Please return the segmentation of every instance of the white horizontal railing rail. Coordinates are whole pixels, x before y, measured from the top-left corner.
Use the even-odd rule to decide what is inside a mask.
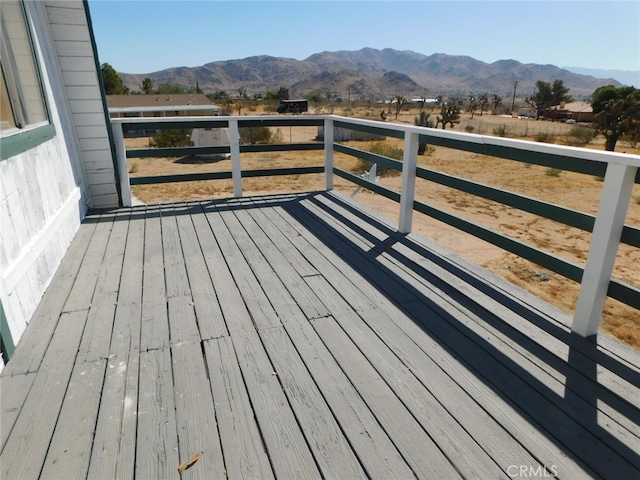
[[[131,184],[140,184],[210,179],[233,178],[234,197],[242,196],[242,177],[313,173],[324,172],[326,190],[332,190],[334,175],[338,175],[399,202],[399,231],[406,234],[412,230],[413,211],[417,210],[486,240],[576,281],[582,284],[572,327],[573,332],[585,337],[596,335],[607,294],[640,310],[640,289],[611,279],[619,244],[621,240],[640,249],[640,229],[625,225],[626,214],[631,200],[633,185],[640,182],[640,156],[548,144],[376,121],[327,115],[265,116],[130,118],[112,119],[123,206],[131,205]],[[541,201],[426,169],[417,165],[418,142],[488,155],[514,161],[540,165],[603,177],[604,181],[598,213],[595,217]],[[429,180],[592,232],[591,244],[584,268],[558,258],[548,253],[414,199],[417,178]],[[191,174],[129,178],[126,158],[172,156],[207,153],[230,154],[232,171]],[[194,128],[227,128],[228,145],[219,145],[175,148],[126,150],[124,139],[127,130],[193,129]],[[324,165],[260,170],[242,170],[240,155],[246,151],[324,150]],[[274,145],[240,145],[240,129],[260,126],[322,126],[323,141]],[[402,191],[394,192],[334,166],[334,152],[343,153],[402,171]],[[401,162],[360,150],[334,141],[336,128],[404,139],[404,156]]]

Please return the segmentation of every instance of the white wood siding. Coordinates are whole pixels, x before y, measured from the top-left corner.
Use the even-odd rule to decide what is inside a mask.
[[[0,299],[3,305],[13,342],[17,344],[89,207],[116,207],[119,202],[108,134],[85,12],[82,1],[26,2],[30,14],[45,93],[56,134],[54,138],[16,156],[0,161]]]
[[[82,2],[58,1],[45,1],[51,35],[53,39],[64,84],[79,144],[92,207],[118,207],[119,201],[116,185],[116,178],[99,84],[86,16]]]

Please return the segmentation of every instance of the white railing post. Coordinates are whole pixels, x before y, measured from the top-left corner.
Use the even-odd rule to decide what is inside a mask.
[[[333,153],[334,133],[333,120],[329,118],[324,118],[324,141],[325,163],[324,169],[325,177],[325,186],[326,190],[333,190],[333,176],[334,158]]]
[[[405,135],[403,161],[402,170],[402,189],[400,202],[399,233],[410,233],[412,228],[413,206],[415,195],[415,187],[418,145],[419,137],[418,133],[410,132],[406,131]]]
[[[116,159],[119,177],[121,200],[123,206],[128,207],[132,206],[132,198],[126,154],[126,149],[124,141],[123,127],[121,123],[117,122],[112,123],[112,130],[116,155]]]
[[[637,167],[611,163],[607,167],[599,209],[595,222],[589,251],[581,284],[580,292],[573,320],[572,331],[583,337],[587,337],[597,334],[607,293],[608,286],[615,262],[620,238],[624,224],[627,210],[630,203]]]
[[[229,119],[229,135],[228,133],[232,168],[233,192],[235,198],[242,197],[242,181],[241,174],[240,151],[240,139],[239,128],[237,119]]]

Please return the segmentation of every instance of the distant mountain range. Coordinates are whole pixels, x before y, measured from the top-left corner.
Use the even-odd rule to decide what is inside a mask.
[[[199,86],[205,93],[223,90],[232,95],[242,88],[250,94],[287,87],[292,97],[303,97],[313,93],[338,96],[344,99],[383,99],[397,95],[410,96],[465,95],[485,92],[511,98],[517,81],[516,95],[522,97],[532,95],[537,79],[551,82],[556,79],[563,80],[574,98],[587,98],[600,86],[611,84],[621,86],[619,82],[611,78],[603,78],[577,73],[551,65],[523,64],[514,60],[500,60],[490,64],[465,56],[454,56],[443,54],[426,55],[405,50],[363,48],[357,51],[322,52],[312,55],[304,60],[267,56],[256,56],[243,59],[212,62],[198,67],[177,67],[151,73],[137,74],[120,73],[125,84],[133,91],[137,91],[144,78],[149,77],[155,84],[172,83],[188,88]]]

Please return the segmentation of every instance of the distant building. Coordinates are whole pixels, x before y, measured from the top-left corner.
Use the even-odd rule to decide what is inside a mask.
[[[214,104],[203,94],[153,94],[149,95],[106,95],[109,113],[112,118],[135,117],[158,117],[181,116],[219,116],[222,111],[221,107]]]
[[[589,102],[579,101],[567,103],[563,102],[559,105],[554,106],[544,111],[544,118],[557,121],[563,121],[572,120],[576,122],[594,122],[593,108]]]

